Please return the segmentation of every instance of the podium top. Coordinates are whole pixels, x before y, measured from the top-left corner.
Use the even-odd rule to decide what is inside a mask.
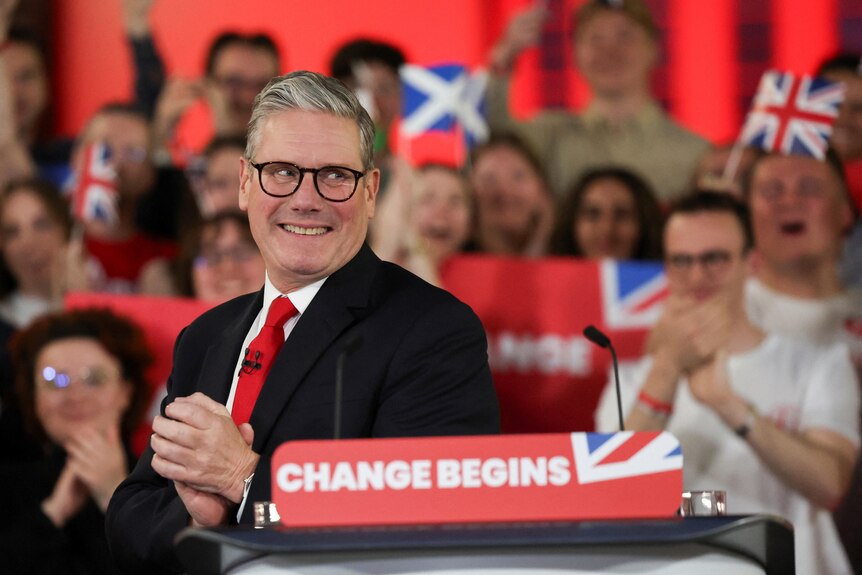
[[[178,554],[191,575],[221,573],[231,566],[222,564],[222,559],[230,554],[231,561],[243,561],[272,554],[353,553],[358,552],[463,549],[569,547],[643,545],[671,545],[694,542],[747,557],[762,565],[768,574],[794,574],[793,532],[791,525],[783,519],[771,516],[749,516],[690,517],[669,519],[488,524],[461,524],[422,526],[254,529],[250,527],[199,529],[189,528],[180,533],[176,542]],[[226,546],[232,549],[231,554],[220,553]]]

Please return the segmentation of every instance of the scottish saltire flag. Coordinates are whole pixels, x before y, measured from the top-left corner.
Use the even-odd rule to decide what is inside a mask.
[[[602,305],[605,325],[611,329],[649,328],[658,320],[663,302],[669,294],[669,290],[662,262],[617,261],[608,259],[601,262],[600,266],[602,297]]]
[[[117,205],[118,200],[116,186],[116,172],[110,164],[110,149],[102,143],[97,142],[87,146],[84,151],[84,166],[81,172],[77,176],[77,181],[72,194],[72,206],[73,216],[82,221],[99,221],[111,225],[116,224],[118,220]]]
[[[844,84],[830,82],[818,77],[802,76],[770,70],[762,76],[751,110],[747,116],[740,138],[743,144],[759,148],[766,151],[811,156],[822,160],[825,156],[833,124],[844,96]]]
[[[609,434],[589,433],[586,434],[576,433],[571,434],[578,483],[582,484],[629,478],[682,469],[683,465],[683,456],[679,442],[671,433],[663,432],[656,436],[628,431]]]
[[[481,71],[472,74],[462,65],[448,64],[430,67],[411,65],[402,66],[400,73],[402,82],[402,115],[400,129],[402,135],[410,138],[433,132],[460,133],[468,147],[487,139],[489,131],[484,112],[484,99],[487,82],[487,72]]]

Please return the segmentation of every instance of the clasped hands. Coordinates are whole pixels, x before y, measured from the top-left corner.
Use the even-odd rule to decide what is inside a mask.
[[[728,297],[720,294],[700,302],[688,296],[671,295],[667,300],[661,317],[650,334],[648,348],[662,368],[673,375],[672,379],[676,381],[681,377],[687,377],[690,391],[697,401],[713,407],[733,395],[725,371],[725,351],[729,342],[732,325],[734,319]]]
[[[207,526],[227,524],[228,514],[242,501],[244,481],[256,468],[259,456],[251,450],[254,433],[248,422],[236,427],[225,406],[198,392],[190,396],[177,398],[165,408],[165,416],[156,416],[153,423],[153,434],[150,442],[154,453],[151,465],[159,475],[174,482],[177,491],[190,515],[194,525]]]

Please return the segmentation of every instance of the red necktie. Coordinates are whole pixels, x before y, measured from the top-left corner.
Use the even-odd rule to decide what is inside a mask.
[[[254,405],[281,346],[285,342],[283,326],[285,322],[298,312],[287,297],[277,297],[270,306],[265,323],[260,332],[252,341],[245,352],[240,371],[231,414],[233,419],[237,425],[249,421]]]

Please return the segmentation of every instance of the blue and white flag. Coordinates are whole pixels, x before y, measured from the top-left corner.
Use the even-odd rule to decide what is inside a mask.
[[[487,84],[487,74],[484,70],[471,73],[462,65],[449,64],[429,67],[403,65],[400,71],[402,86],[402,116],[400,129],[403,136],[415,137],[431,132],[461,132],[468,148],[487,139],[489,131],[484,112],[484,103]]]

